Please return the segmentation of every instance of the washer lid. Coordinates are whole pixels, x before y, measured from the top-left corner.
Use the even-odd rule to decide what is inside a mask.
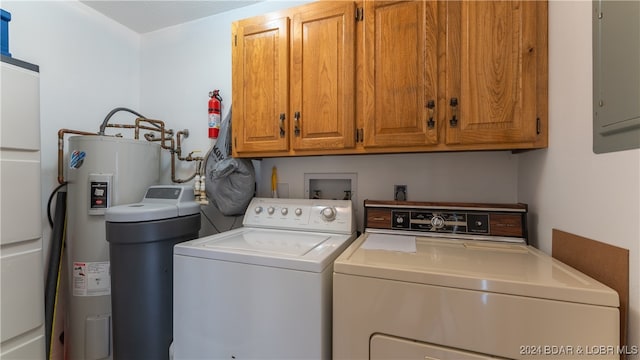
[[[314,233],[299,231],[264,229],[245,227],[178,244],[174,248],[174,255],[183,255],[217,260],[221,260],[258,265],[316,272],[321,272],[344,250],[355,236],[324,233]]]
[[[339,273],[466,289],[596,305],[619,307],[618,293],[597,281],[530,246],[518,244],[468,240],[452,240],[423,237],[416,237],[416,252],[407,252],[361,247],[371,233],[365,233],[352,244],[334,263],[334,272]],[[391,243],[398,235],[386,235]]]
[[[331,237],[327,235],[305,234],[302,236],[298,233],[267,233],[254,229],[250,229],[234,236],[225,237],[205,243],[204,246],[208,248],[221,249],[225,249],[231,251],[248,251],[272,254],[276,256],[299,257],[304,255],[323,242]]]

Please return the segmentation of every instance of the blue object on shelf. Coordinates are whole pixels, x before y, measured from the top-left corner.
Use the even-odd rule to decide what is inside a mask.
[[[1,42],[0,51],[3,55],[7,56],[11,56],[9,49],[9,26],[8,24],[11,19],[11,14],[3,9],[0,9],[1,26],[0,28]]]

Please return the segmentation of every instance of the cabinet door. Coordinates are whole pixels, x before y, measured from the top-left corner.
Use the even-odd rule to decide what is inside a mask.
[[[234,140],[233,147],[234,153],[262,151],[287,151],[289,146],[287,130],[288,113],[289,59],[289,19],[285,17],[272,20],[260,17],[238,22],[233,24],[234,44],[232,51],[233,119],[232,131]]]
[[[293,150],[341,149],[355,147],[355,80],[355,3],[339,1],[337,2],[317,2],[301,8],[293,17],[292,33],[291,96],[291,121],[290,128]]]
[[[538,141],[538,101],[546,101],[546,86],[543,93],[538,92],[542,74],[538,74],[546,49],[539,46],[538,19],[546,19],[546,1],[449,1],[445,2],[447,27],[446,64],[446,97],[442,105],[446,107],[446,144],[490,144],[532,142]],[[546,36],[546,27],[540,36]]]
[[[364,99],[364,147],[375,147],[420,146],[437,143],[438,124],[436,115],[438,71],[437,65],[438,43],[437,1],[365,1],[364,6],[364,85],[363,93]]]

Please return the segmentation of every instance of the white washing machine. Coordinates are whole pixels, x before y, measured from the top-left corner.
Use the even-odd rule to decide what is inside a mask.
[[[355,239],[355,221],[351,200],[324,200],[253,198],[240,228],[176,245],[174,249],[174,339],[172,347],[173,359],[331,359],[331,353],[333,260]]]
[[[526,206],[383,202],[365,201],[365,231],[334,263],[334,304],[333,359],[479,359],[500,358],[523,359],[619,359],[619,298],[615,291],[526,244]]]

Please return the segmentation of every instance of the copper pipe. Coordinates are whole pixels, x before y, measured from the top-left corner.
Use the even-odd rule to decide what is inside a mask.
[[[159,131],[161,134],[161,138],[164,139],[165,137],[165,126],[163,121],[143,118],[137,118],[135,121],[135,127],[136,127],[134,139],[139,139],[139,129],[142,128],[154,131]],[[141,127],[140,123],[145,122],[155,126],[155,128],[153,128]]]
[[[185,179],[180,179],[176,178],[175,158],[172,154],[171,159],[171,176],[172,182],[178,183],[182,183],[187,182],[193,179],[197,173],[197,171],[192,174],[192,175]]]
[[[135,128],[135,125],[125,124],[109,124],[105,126],[111,128]]]
[[[176,150],[177,155],[179,160],[184,161],[187,159],[182,157],[181,156],[182,152],[181,143],[181,136],[188,137],[189,133],[187,128],[184,130],[178,131],[176,134],[177,145]]]
[[[187,129],[176,132],[176,140],[177,144],[175,153],[177,156],[178,160],[185,161],[197,161],[201,162],[205,159],[201,157],[192,157],[193,152],[190,152],[186,157],[182,157],[181,137],[184,136],[185,138],[188,137],[189,133],[188,129]],[[193,175],[188,178],[184,180],[176,179],[175,176],[175,165],[172,166],[172,181],[177,182],[184,182],[192,180],[194,177],[200,173],[199,169],[200,165],[196,164],[196,169]],[[176,163],[175,162],[172,155],[172,163]]]
[[[186,179],[177,179],[175,176],[175,155],[174,157],[172,153],[171,160],[171,165],[172,181],[177,183],[181,183],[186,182],[192,180],[195,176],[200,174],[200,173],[201,162],[205,159],[201,157],[192,157],[193,152],[192,152],[185,158],[179,158],[180,160],[185,161],[195,161],[200,162],[200,164],[196,164],[196,169],[193,174]]]
[[[175,141],[172,136],[171,138],[166,138],[160,139],[161,141],[161,147],[168,150],[173,154],[175,152],[174,147]],[[170,142],[170,146],[163,145],[165,144],[165,141],[169,141]]]
[[[195,177],[195,172],[193,175],[186,179],[178,179],[176,176],[176,150],[173,149],[173,138],[171,138],[172,145],[170,162],[171,168],[171,176],[172,182],[177,183],[183,183],[189,181]]]
[[[148,134],[144,134],[144,138],[148,141],[153,142],[160,141],[163,139],[158,138],[157,139],[153,133],[146,133]]]
[[[65,129],[60,129],[58,132],[58,175],[57,179],[59,184],[65,183],[63,172],[64,145],[64,134],[90,135],[97,135],[97,133],[93,133],[75,130]]]
[[[138,125],[139,126],[135,126],[136,131],[138,131],[138,134],[134,136],[138,136],[136,139],[138,139],[139,138],[139,130],[147,130],[157,132],[161,132],[162,134],[162,131],[157,129],[153,127],[144,126]],[[173,134],[171,130],[165,130],[165,136],[172,136]]]
[[[153,133],[148,133],[143,135],[146,140],[152,142],[161,142],[160,147],[166,149],[170,151],[170,160],[171,178],[172,182],[177,183],[183,183],[189,181],[195,177],[195,173],[187,179],[180,179],[176,178],[176,151],[174,148],[175,141],[173,137],[167,137],[156,138]],[[170,146],[165,146],[165,141],[169,141]]]
[[[175,132],[171,129],[166,129],[163,121],[140,117],[135,120],[135,125],[123,124],[103,124],[104,128],[100,127],[103,132],[105,127],[118,128],[134,129],[134,139],[139,140],[140,136],[140,130],[147,130],[152,132],[143,135],[146,140],[152,142],[159,142],[162,149],[170,150],[171,156],[171,180],[176,183],[183,183],[192,180],[195,176],[199,174],[204,158],[192,156],[193,152],[189,153],[187,157],[182,157],[182,148],[181,144],[182,138],[188,137],[188,129],[183,130],[176,132],[176,140],[173,136]],[[60,184],[64,183],[63,170],[64,144],[64,134],[68,133],[82,135],[98,135],[100,134],[73,130],[61,129],[58,133],[58,181]],[[198,161],[201,163],[196,165],[196,170],[193,175],[185,179],[180,179],[176,178],[176,157],[182,161]],[[159,132],[160,136],[156,137],[153,132]]]
[[[137,126],[138,129],[142,129],[147,130],[160,132],[161,131],[157,129],[152,127],[144,126]],[[169,129],[165,129],[165,134],[169,136],[172,136],[173,134],[173,130]]]
[[[168,150],[173,153],[176,150],[172,149],[174,148],[174,139],[171,137],[163,138],[165,139],[160,138],[156,138],[153,133],[147,133],[143,135],[146,140],[150,142],[161,142],[160,146],[164,149]],[[165,141],[167,141],[172,145],[168,146],[164,145]]]
[[[142,129],[160,132],[160,138],[156,140],[151,134],[145,134],[144,137],[149,141],[161,141],[161,148],[165,149],[170,150],[171,154],[172,168],[171,172],[172,180],[175,179],[175,161],[174,156],[175,152],[174,148],[173,129],[166,130],[165,126],[163,121],[151,119],[142,118],[138,118],[136,121],[136,127],[135,138],[138,139],[139,137],[139,129]],[[145,122],[150,124],[154,126],[155,128],[148,127],[140,125],[141,122]],[[170,146],[166,146],[166,141],[170,141]],[[182,182],[180,181],[174,181],[177,182]]]
[[[176,176],[176,151],[174,148],[174,140],[175,139],[171,138],[171,148],[169,149],[171,153],[170,157],[171,173],[171,178],[172,182],[177,183],[183,183],[191,180],[195,177],[195,173],[186,179],[178,179]]]

